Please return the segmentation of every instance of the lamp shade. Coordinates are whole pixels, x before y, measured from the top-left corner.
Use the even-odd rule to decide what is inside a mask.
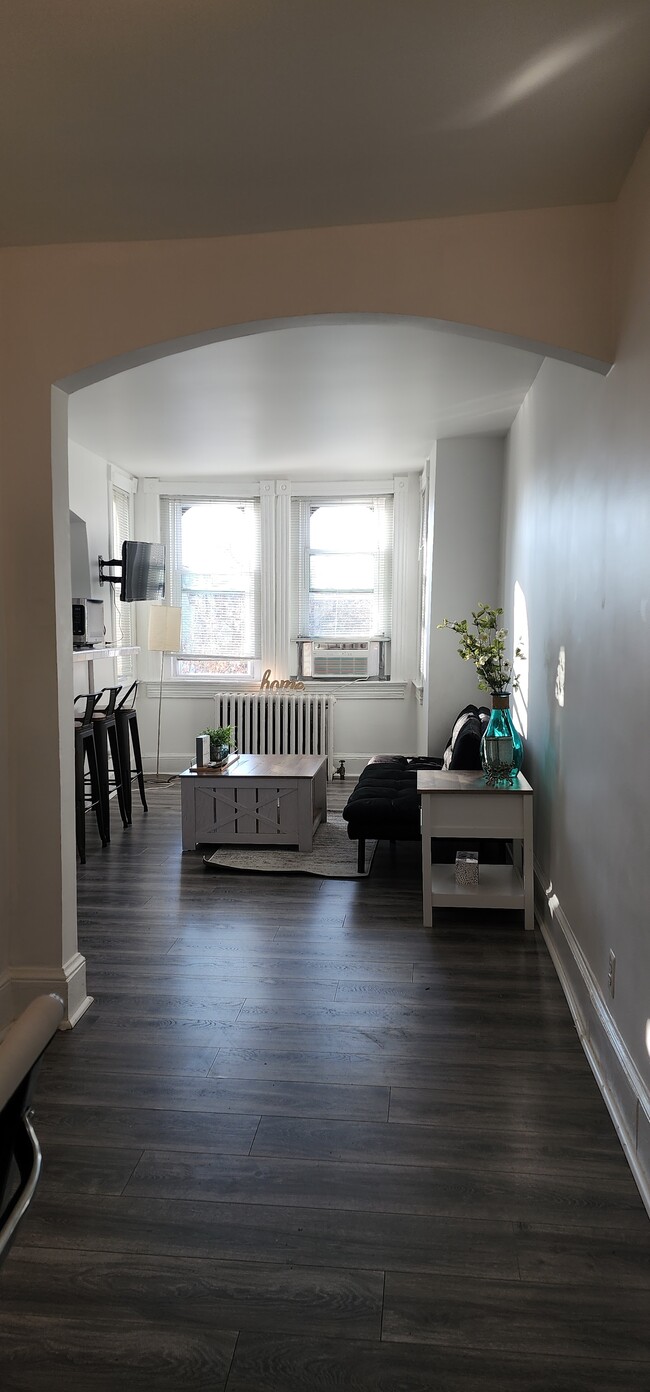
[[[148,646],[149,651],[168,652],[176,652],[180,649],[181,631],[181,608],[176,606],[158,605],[151,607],[149,611]]]

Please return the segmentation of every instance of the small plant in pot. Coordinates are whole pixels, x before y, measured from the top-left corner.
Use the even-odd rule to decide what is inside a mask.
[[[466,661],[472,661],[475,666],[480,690],[492,692],[492,713],[481,743],[481,760],[487,783],[491,786],[506,787],[521,769],[523,761],[523,742],[511,719],[509,708],[509,687],[516,691],[519,685],[519,679],[505,653],[506,630],[499,626],[503,609],[481,604],[471,616],[472,624],[466,619],[457,621],[443,620],[437,627],[450,629],[460,636],[459,655]],[[515,647],[515,658],[521,658],[525,655],[520,647]]]
[[[207,728],[201,732],[209,737],[210,741],[210,759],[212,763],[223,763],[227,759],[231,749],[232,733],[232,726],[220,727],[215,729]]]

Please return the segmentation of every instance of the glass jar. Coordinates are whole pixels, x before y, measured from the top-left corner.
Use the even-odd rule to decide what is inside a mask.
[[[492,712],[481,742],[481,761],[486,780],[490,786],[505,787],[510,786],[515,776],[521,769],[523,761],[523,742],[512,721],[509,708],[509,695],[502,693],[492,693]]]

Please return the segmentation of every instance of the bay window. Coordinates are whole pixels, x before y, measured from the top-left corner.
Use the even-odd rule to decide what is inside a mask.
[[[279,680],[301,675],[310,680],[333,677],[388,680],[391,669],[392,610],[401,617],[396,630],[404,652],[392,669],[400,678],[410,662],[404,644],[413,642],[404,608],[404,556],[410,555],[418,538],[407,536],[404,480],[376,480],[366,494],[345,482],[338,488],[326,483],[246,480],[241,494],[241,479],[223,478],[221,492],[216,480],[205,493],[195,483],[183,494],[175,480],[166,496],[158,483],[162,541],[167,547],[167,600],[181,609],[181,651],[171,659],[172,677],[246,687],[258,682],[267,669]],[[393,520],[400,540],[394,553]],[[150,481],[142,496],[154,492]]]

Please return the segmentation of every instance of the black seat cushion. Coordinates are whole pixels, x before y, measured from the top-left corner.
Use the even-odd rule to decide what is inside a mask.
[[[348,824],[348,834],[351,839],[363,839],[416,840],[420,838],[420,799],[417,789],[417,774],[420,769],[480,769],[480,742],[489,717],[488,709],[469,705],[457,716],[443,759],[427,757],[410,757],[399,755],[376,755],[364,769],[342,813],[344,819]]]
[[[343,811],[343,817],[348,823],[349,834],[353,839],[366,833],[353,828],[366,825],[372,828],[367,834],[380,839],[418,839],[420,832],[420,799],[417,790],[417,769],[423,767],[440,767],[440,761],[412,759],[396,755],[390,760],[384,757],[379,761],[367,764]]]

